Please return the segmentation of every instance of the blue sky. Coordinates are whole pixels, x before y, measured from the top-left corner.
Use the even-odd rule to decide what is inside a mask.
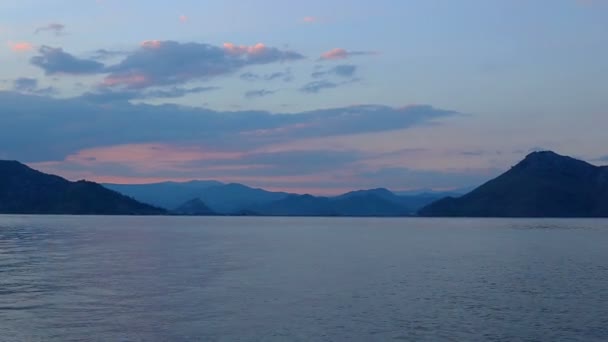
[[[608,126],[606,83],[608,76],[608,0],[585,0],[337,1],[205,1],[24,0],[0,3],[0,125],[0,158],[19,159],[37,168],[73,179],[85,178],[99,181],[144,182],[163,180],[216,179],[298,192],[335,193],[350,189],[385,186],[397,190],[424,188],[449,189],[479,184],[514,164],[531,150],[550,149],[598,163],[608,155],[604,127]]]

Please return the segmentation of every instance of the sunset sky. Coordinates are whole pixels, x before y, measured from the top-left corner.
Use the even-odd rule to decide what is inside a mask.
[[[456,189],[480,184],[507,169],[533,150],[548,149],[599,164],[608,164],[608,1],[600,0],[320,0],[298,1],[260,0],[175,0],[171,1],[79,0],[21,0],[0,2],[0,159],[15,159],[41,170],[69,178],[122,183],[142,183],[169,180],[211,179],[279,190],[331,195],[353,189],[384,187],[394,190]]]

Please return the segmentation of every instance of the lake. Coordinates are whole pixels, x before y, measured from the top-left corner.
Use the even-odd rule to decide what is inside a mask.
[[[0,340],[5,341],[559,341],[608,341],[608,220],[546,219],[417,219],[197,217],[126,217],[14,216],[0,216]]]

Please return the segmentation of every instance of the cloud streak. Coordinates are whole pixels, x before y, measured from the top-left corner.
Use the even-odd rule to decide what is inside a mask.
[[[75,75],[95,74],[103,72],[104,68],[103,64],[93,60],[81,59],[63,51],[63,49],[46,46],[41,46],[38,51],[40,55],[32,57],[30,61],[31,64],[40,68],[48,75],[66,74]]]
[[[350,79],[350,80],[339,82],[334,82],[327,80],[322,80],[310,82],[306,84],[299,89],[302,92],[310,94],[316,94],[324,90],[331,89],[350,84],[360,81],[357,79]]]
[[[373,55],[377,53],[370,51],[349,51],[345,49],[341,48],[335,48],[326,52],[321,55],[320,60],[343,60],[355,56]]]
[[[43,33],[44,32],[48,32],[53,34],[56,36],[60,36],[64,34],[65,34],[65,25],[58,23],[50,23],[50,24],[40,27],[39,27],[35,30],[35,34]]]
[[[342,65],[338,65],[333,67],[329,69],[321,69],[316,71],[311,74],[311,77],[316,78],[324,77],[328,76],[351,77],[355,74],[357,70],[357,66],[344,64]]]
[[[18,92],[23,94],[46,95],[51,95],[57,93],[56,89],[52,87],[40,88],[37,79],[32,78],[28,78],[22,77],[24,78],[19,78],[13,81],[13,89]]]

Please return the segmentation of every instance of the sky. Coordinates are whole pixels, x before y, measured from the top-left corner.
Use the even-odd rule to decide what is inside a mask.
[[[73,180],[84,179],[102,182],[133,183],[211,179],[277,190],[328,195],[356,189],[384,187],[397,191],[462,189],[478,185],[502,173],[533,150],[552,150],[600,165],[608,163],[608,0],[328,0],[290,1],[268,0],[185,0],[161,1],[117,0],[24,0],[0,2],[0,159],[17,159],[35,168]]]

